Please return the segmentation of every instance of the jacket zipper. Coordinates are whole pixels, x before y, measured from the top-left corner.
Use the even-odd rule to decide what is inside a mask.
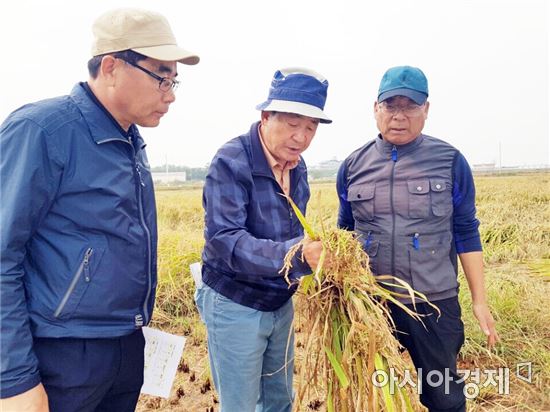
[[[394,182],[395,166],[398,158],[397,153],[397,148],[394,144],[391,153],[392,167],[390,181],[390,200],[392,220],[392,234],[391,238],[392,238],[391,242],[392,246],[391,261],[391,274],[395,276],[395,224],[394,201]]]
[[[58,307],[54,313],[54,317],[58,318],[66,304],[68,300],[72,294],[82,274],[84,273],[84,278],[86,282],[90,282],[90,276],[89,265],[90,259],[93,253],[93,248],[89,247],[86,251],[84,256],[77,270],[72,279],[68,289],[64,295]]]
[[[151,234],[145,220],[142,199],[142,188],[146,186],[143,181],[139,164],[137,163],[135,149],[134,150],[134,159],[135,169],[137,173],[139,182],[137,190],[140,220],[142,226],[146,234],[147,240],[147,280],[148,282],[147,291],[143,305],[143,318],[137,314],[135,317],[135,326],[140,327],[148,323],[150,316],[148,312],[148,304],[151,294],[152,284],[151,261],[152,260],[151,253]]]
[[[134,169],[137,174],[137,195],[140,223],[146,235],[147,241],[147,276],[148,284],[147,291],[143,305],[143,314],[136,314],[134,317],[134,323],[136,328],[141,327],[149,321],[150,315],[148,312],[148,302],[150,298],[152,290],[152,240],[151,232],[147,225],[145,220],[142,199],[142,188],[146,187],[142,177],[141,170],[136,158],[136,149],[130,140],[118,138],[104,140],[98,143],[105,143],[111,141],[121,141],[131,146],[133,157],[132,157]]]

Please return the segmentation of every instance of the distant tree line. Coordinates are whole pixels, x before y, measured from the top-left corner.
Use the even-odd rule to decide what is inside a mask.
[[[337,173],[337,169],[308,169],[308,175],[309,179],[316,180],[322,179],[331,180],[335,180],[336,178]]]
[[[188,181],[204,181],[208,170],[208,166],[202,167],[191,167],[176,165],[166,165],[162,166],[151,167],[151,171],[157,173],[161,173],[166,172],[170,173],[179,172],[186,172],[186,177]]]
[[[186,172],[187,181],[204,181],[208,170],[208,164],[204,167],[194,167],[196,168],[178,165],[166,165],[164,166],[158,166],[151,168],[152,172],[158,173],[169,172],[167,173],[182,172]],[[314,180],[323,179],[336,179],[337,168],[322,168],[324,169],[308,168],[308,174],[309,178]]]

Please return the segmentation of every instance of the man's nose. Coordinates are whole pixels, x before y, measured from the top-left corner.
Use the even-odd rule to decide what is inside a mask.
[[[170,104],[174,102],[176,99],[176,97],[174,89],[170,89],[170,90],[164,93],[163,94],[163,101]]]
[[[301,143],[307,141],[309,138],[310,132],[305,128],[296,132],[294,136],[296,141],[301,142]]]

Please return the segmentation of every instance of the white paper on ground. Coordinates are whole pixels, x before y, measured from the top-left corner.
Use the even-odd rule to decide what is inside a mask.
[[[185,343],[185,337],[171,334],[155,329],[147,327],[142,327],[145,340],[145,353],[144,382],[141,391],[141,393],[168,398],[174,381],[178,365],[181,358]]]
[[[201,262],[195,262],[190,265],[190,271],[193,278],[194,279],[196,288],[199,289],[201,288],[203,284],[202,279]]]

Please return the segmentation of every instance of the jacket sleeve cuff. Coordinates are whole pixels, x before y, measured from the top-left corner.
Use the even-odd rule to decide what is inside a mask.
[[[296,253],[292,259],[292,267],[291,274],[293,278],[297,279],[305,275],[308,275],[314,272],[313,271],[305,259],[302,255],[302,248]]]
[[[17,381],[17,383],[11,385],[3,381],[0,385],[0,399],[12,397],[23,393],[35,387],[40,384],[41,380],[39,373],[37,373],[25,378],[27,379]]]

